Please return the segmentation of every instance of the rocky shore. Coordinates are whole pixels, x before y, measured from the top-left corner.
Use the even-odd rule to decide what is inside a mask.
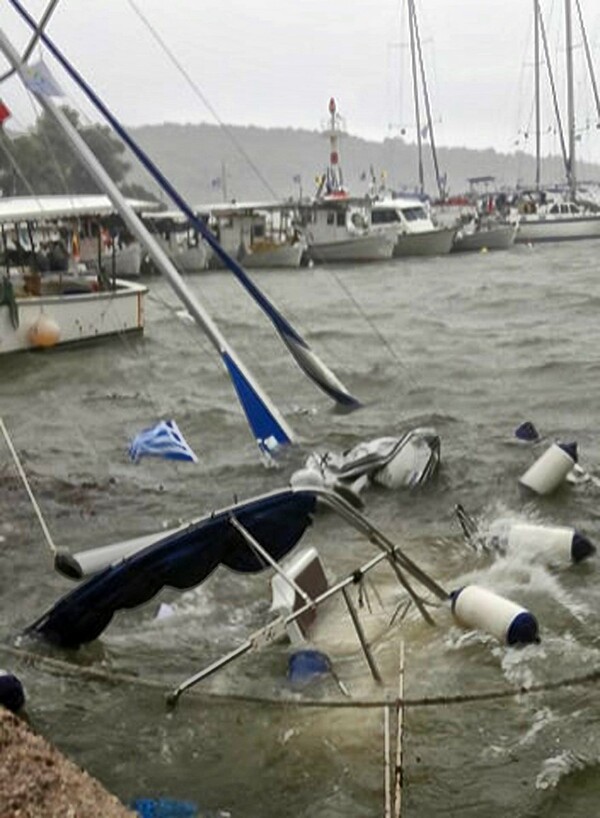
[[[23,719],[0,707],[0,818],[100,818],[134,818],[138,814],[126,808],[96,780],[64,756],[43,738],[35,733]]]

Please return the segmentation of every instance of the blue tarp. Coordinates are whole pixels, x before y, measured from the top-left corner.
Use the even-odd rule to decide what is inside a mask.
[[[285,489],[228,508],[192,524],[186,529],[161,539],[119,563],[95,575],[59,600],[54,606],[27,629],[26,633],[39,635],[60,646],[74,648],[97,638],[108,625],[116,611],[135,607],[149,601],[165,586],[185,590],[203,582],[221,563],[236,572],[249,573],[259,572],[268,567],[229,521],[233,515],[275,560],[280,560],[296,545],[311,522],[316,505],[316,495],[310,490],[297,491]]]

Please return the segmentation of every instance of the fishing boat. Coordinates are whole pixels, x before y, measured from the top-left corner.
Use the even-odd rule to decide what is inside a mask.
[[[295,213],[292,204],[284,202],[232,202],[227,204],[207,205],[200,205],[195,208],[212,231],[226,252],[249,269],[274,268],[298,268],[307,249],[305,240],[295,225]],[[210,266],[224,266],[221,260],[213,255]]]
[[[352,197],[344,187],[342,171],[339,159],[339,139],[342,133],[341,118],[338,114],[336,100],[332,97],[329,102],[329,123],[324,132],[330,143],[329,162],[325,172],[320,178],[316,196],[310,201],[297,203],[297,226],[307,241],[307,260],[315,263],[328,262],[365,262],[386,260],[392,257],[396,240],[395,228],[375,229],[372,222],[372,206],[369,197]]]
[[[392,258],[397,239],[395,230],[387,228],[383,231],[376,229],[372,223],[371,203],[365,198],[331,194],[326,195],[311,202],[298,204],[298,226],[307,240],[307,259],[314,263],[343,262],[365,262],[382,261]]]
[[[185,216],[178,211],[163,211],[159,212],[143,212],[142,217],[144,222],[149,228],[178,270],[184,273],[192,273],[201,272],[207,269],[212,255],[210,248],[194,228],[189,223]]]
[[[107,263],[102,261],[102,235],[97,220],[115,213],[107,196],[46,196],[37,198],[15,197],[0,199],[0,226],[3,242],[4,272],[0,282],[0,355],[26,350],[47,348],[134,332],[142,332],[144,328],[144,302],[148,288],[137,283],[116,278]],[[95,264],[81,257],[81,243],[95,242],[98,254]],[[92,224],[96,224],[96,238],[86,235]]]

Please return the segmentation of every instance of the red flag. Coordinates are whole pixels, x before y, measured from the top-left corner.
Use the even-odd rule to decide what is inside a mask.
[[[0,102],[0,128],[11,115],[11,112],[1,99]]]

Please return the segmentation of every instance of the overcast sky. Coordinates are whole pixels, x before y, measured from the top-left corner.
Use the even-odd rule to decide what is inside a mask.
[[[61,0],[48,28],[49,34],[124,124],[216,121],[200,97],[205,98],[224,123],[319,129],[326,118],[328,98],[334,95],[351,134],[380,141],[403,130],[406,140],[415,141],[415,123],[411,87],[405,0],[107,0]],[[417,0],[417,11],[437,144],[513,151],[517,147],[533,149],[533,139],[525,136],[532,127],[533,49],[533,0]],[[600,137],[589,79],[583,68],[583,52],[573,0],[578,100],[579,156],[600,162]],[[559,31],[564,16],[564,0],[542,0],[560,98],[564,98],[564,44]],[[580,0],[594,61],[600,70],[600,3],[596,0]],[[12,81],[0,88],[0,95],[13,111],[16,126],[31,121],[31,103]],[[29,34],[8,0],[3,0],[0,26],[19,48],[26,44]],[[91,118],[95,117],[49,54],[44,58],[66,91],[67,98]],[[195,92],[152,33],[152,28],[197,87]],[[46,5],[46,0],[21,0],[27,9],[38,18]],[[556,136],[548,136],[545,150],[558,149]]]

